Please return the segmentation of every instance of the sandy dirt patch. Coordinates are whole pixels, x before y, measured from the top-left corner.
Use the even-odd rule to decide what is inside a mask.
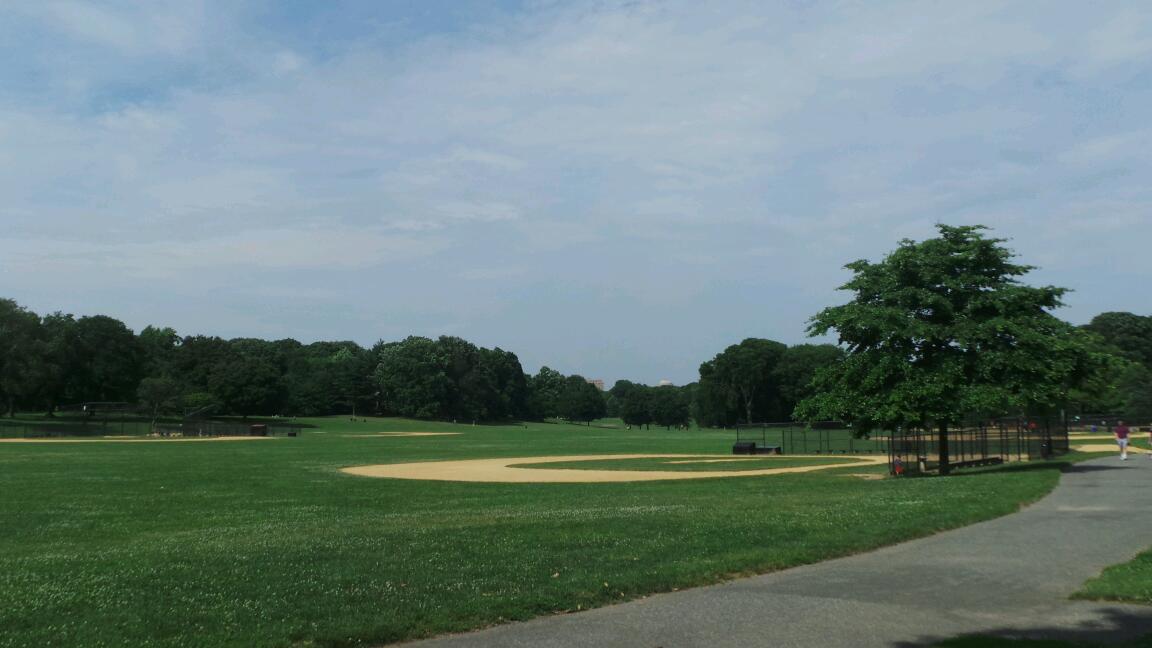
[[[463,434],[458,432],[378,432],[374,433],[354,434],[340,435],[346,437],[359,437],[363,438],[384,437],[415,437],[438,436],[449,436]]]
[[[1119,446],[1114,442],[1109,444],[1090,444],[1073,446],[1073,449],[1082,452],[1102,452],[1119,453]],[[1128,454],[1148,453],[1149,451],[1141,447],[1135,446],[1130,444],[1128,448]]]
[[[740,462],[745,461],[770,460],[768,456],[760,455],[762,456],[738,457],[719,459],[700,459],[678,460],[674,460],[663,462],[670,465],[677,464],[695,464],[718,463]]]
[[[851,456],[856,461],[822,465],[759,469],[743,471],[707,471],[692,472],[670,471],[588,470],[529,468],[516,467],[515,464],[533,464],[561,462],[656,458],[687,459],[703,457],[699,455],[666,454],[622,454],[618,455],[588,455],[483,459],[376,465],[342,468],[342,472],[353,475],[370,477],[424,480],[510,483],[569,483],[622,482],[741,477],[810,472],[856,465],[877,465],[886,463],[888,458],[881,456]],[[803,456],[802,458],[827,459],[820,456]]]
[[[107,437],[95,439],[79,438],[10,438],[0,439],[0,443],[161,443],[194,442],[241,441],[274,440],[276,437],[242,436],[224,436],[220,437],[188,437],[166,438],[131,438]]]

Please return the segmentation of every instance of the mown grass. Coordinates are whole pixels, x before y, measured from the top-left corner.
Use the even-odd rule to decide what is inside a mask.
[[[1152,549],[1142,553],[1129,562],[1112,566],[1104,570],[1101,575],[1085,583],[1083,589],[1075,594],[1072,598],[1115,601],[1147,605],[1152,605]]]
[[[808,474],[615,484],[483,484],[359,478],[337,472],[348,465],[443,459],[641,452],[723,454],[730,450],[731,432],[630,430],[565,425],[495,426],[450,425],[410,421],[326,419],[300,422],[314,425],[297,438],[235,443],[65,444],[0,444],[0,646],[359,646],[402,640],[607,603],[848,554],[1009,513],[1047,493],[1057,481],[1060,463],[967,472],[971,478],[863,480],[845,475],[862,469],[852,466]],[[344,436],[383,431],[456,431],[460,436],[412,437]]]

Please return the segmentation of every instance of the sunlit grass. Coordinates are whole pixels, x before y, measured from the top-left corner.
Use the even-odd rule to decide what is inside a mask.
[[[353,646],[395,641],[606,603],[849,554],[1011,512],[1046,493],[1058,479],[1058,463],[987,470],[972,478],[861,480],[844,476],[858,467],[811,474],[614,484],[486,484],[358,478],[337,471],[351,465],[466,458],[635,453],[723,454],[731,450],[731,432],[635,430],[547,424],[491,427],[392,420],[331,419],[297,421],[311,426],[301,436],[257,443],[51,444],[0,445],[0,646]],[[456,431],[460,436],[408,437],[347,437],[342,435],[381,431]]]

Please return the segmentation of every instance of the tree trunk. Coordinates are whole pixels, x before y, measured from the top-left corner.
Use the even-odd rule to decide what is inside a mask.
[[[14,418],[15,410],[15,397],[9,394],[8,401],[8,418]]]
[[[948,427],[946,423],[940,423],[938,427],[938,439],[939,469],[940,475],[944,476],[949,475],[951,470],[949,453],[948,436]]]

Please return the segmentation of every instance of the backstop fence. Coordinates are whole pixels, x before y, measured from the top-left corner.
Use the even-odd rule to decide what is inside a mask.
[[[270,435],[296,436],[301,429],[301,425],[288,421],[268,423],[264,422],[250,424],[238,421],[225,421],[209,419],[187,419],[181,422],[160,422],[153,424],[151,418],[121,417],[113,419],[78,417],[60,417],[46,421],[0,420],[0,438],[56,438],[145,437],[149,436],[170,437],[204,437]]]
[[[877,431],[859,438],[848,425],[833,420],[809,424],[789,422],[740,424],[736,426],[736,441],[732,452],[739,454],[888,454],[890,471],[895,474],[936,471],[940,464],[939,433],[935,430],[914,428]],[[947,433],[949,465],[953,468],[960,468],[1053,457],[1069,451],[1069,420],[1061,416],[1043,417],[1013,417],[976,421],[949,428]],[[1101,427],[1117,417],[1099,417]]]

